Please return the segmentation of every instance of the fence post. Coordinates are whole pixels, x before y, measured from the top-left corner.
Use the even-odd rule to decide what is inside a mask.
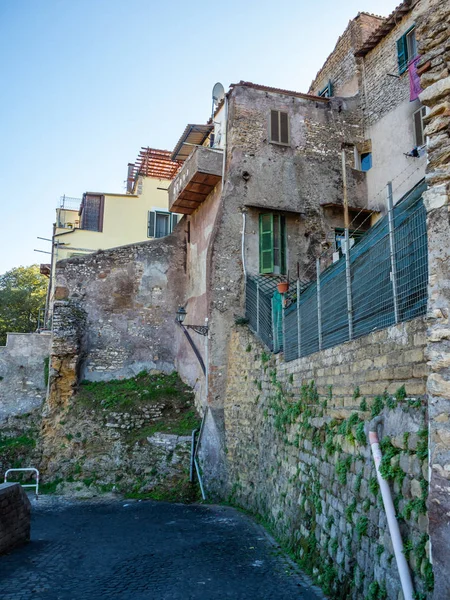
[[[286,337],[285,328],[285,294],[282,294],[282,344],[280,344],[280,351],[282,346],[283,354],[285,351],[285,341]]]
[[[301,331],[300,310],[300,281],[298,278],[297,283],[297,334],[298,350],[298,354],[297,358],[301,358]]]
[[[320,258],[316,258],[316,274],[317,282],[316,286],[317,296],[317,305],[318,327],[318,332],[319,350],[323,349],[322,348],[322,328],[321,309],[320,286]]]
[[[349,336],[349,340],[353,340],[353,312],[352,301],[351,278],[350,248],[349,230],[346,226],[345,233],[345,250],[346,272],[346,283],[347,305],[348,326]]]
[[[393,293],[394,311],[396,325],[399,321],[398,299],[397,286],[397,273],[396,269],[395,246],[394,218],[393,209],[392,182],[387,182],[387,198],[388,216],[389,236],[390,250],[391,272],[391,277]]]
[[[256,327],[256,333],[259,334],[260,324],[260,289],[259,282],[257,282],[257,287],[256,308],[256,322],[257,320]]]

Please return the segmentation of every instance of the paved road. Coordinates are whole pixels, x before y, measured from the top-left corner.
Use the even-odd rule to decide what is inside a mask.
[[[130,600],[261,600],[318,600],[318,596],[279,553],[260,527],[238,512],[228,507],[208,506],[190,506],[151,502],[52,502],[42,500],[37,508],[33,506],[32,539],[30,544],[0,558],[0,600],[94,600],[101,599]]]

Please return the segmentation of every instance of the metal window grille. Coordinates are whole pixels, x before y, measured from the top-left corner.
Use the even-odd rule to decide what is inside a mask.
[[[382,328],[425,314],[427,301],[428,261],[426,222],[426,213],[421,197],[424,187],[420,185],[394,207],[391,213],[391,228],[388,215],[375,224],[350,251],[349,266],[350,270],[349,287],[351,295],[351,313],[349,309],[345,256],[320,274],[320,286],[318,292],[317,281],[299,290],[299,298],[292,288],[287,298],[283,319],[279,317],[272,303],[277,294],[276,289],[277,278],[261,277],[248,277],[246,312],[251,327],[270,349],[275,352],[283,349],[286,362],[322,349],[332,347]],[[273,326],[284,321],[282,329]]]

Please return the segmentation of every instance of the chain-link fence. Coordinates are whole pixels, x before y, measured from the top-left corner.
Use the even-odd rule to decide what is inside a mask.
[[[425,313],[427,298],[428,266],[426,222],[426,213],[421,196],[424,187],[417,187],[373,226],[349,252],[344,254],[340,260],[321,273],[318,261],[316,280],[305,288],[299,283],[292,285],[281,318],[277,316],[272,307],[277,296],[275,279],[270,285],[265,278],[247,278],[247,317],[252,328],[272,351],[283,349],[286,361],[311,354],[319,350],[331,347],[399,322],[409,320]],[[261,279],[265,281],[264,287],[257,281]],[[281,326],[281,332],[276,328],[277,324]],[[257,299],[259,294],[259,310]]]

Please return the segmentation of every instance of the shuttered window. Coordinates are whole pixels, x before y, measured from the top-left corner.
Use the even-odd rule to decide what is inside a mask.
[[[321,90],[318,92],[318,96],[322,97],[326,97],[328,98],[332,96],[332,84],[331,80],[329,80],[327,85]]]
[[[288,113],[280,111],[271,110],[270,117],[270,142],[285,145],[289,145],[289,118]]]
[[[173,231],[178,221],[178,215],[176,214],[160,211],[148,211],[148,230],[147,237],[156,238],[164,237]]]
[[[407,68],[410,61],[417,56],[417,46],[415,34],[415,26],[412,26],[402,37],[397,40],[397,53],[398,65],[399,73],[401,74],[405,72]]]
[[[286,233],[285,220],[284,216],[278,214],[270,213],[268,214],[260,214],[259,219],[259,234],[260,256],[260,274],[284,274],[286,270]]]

